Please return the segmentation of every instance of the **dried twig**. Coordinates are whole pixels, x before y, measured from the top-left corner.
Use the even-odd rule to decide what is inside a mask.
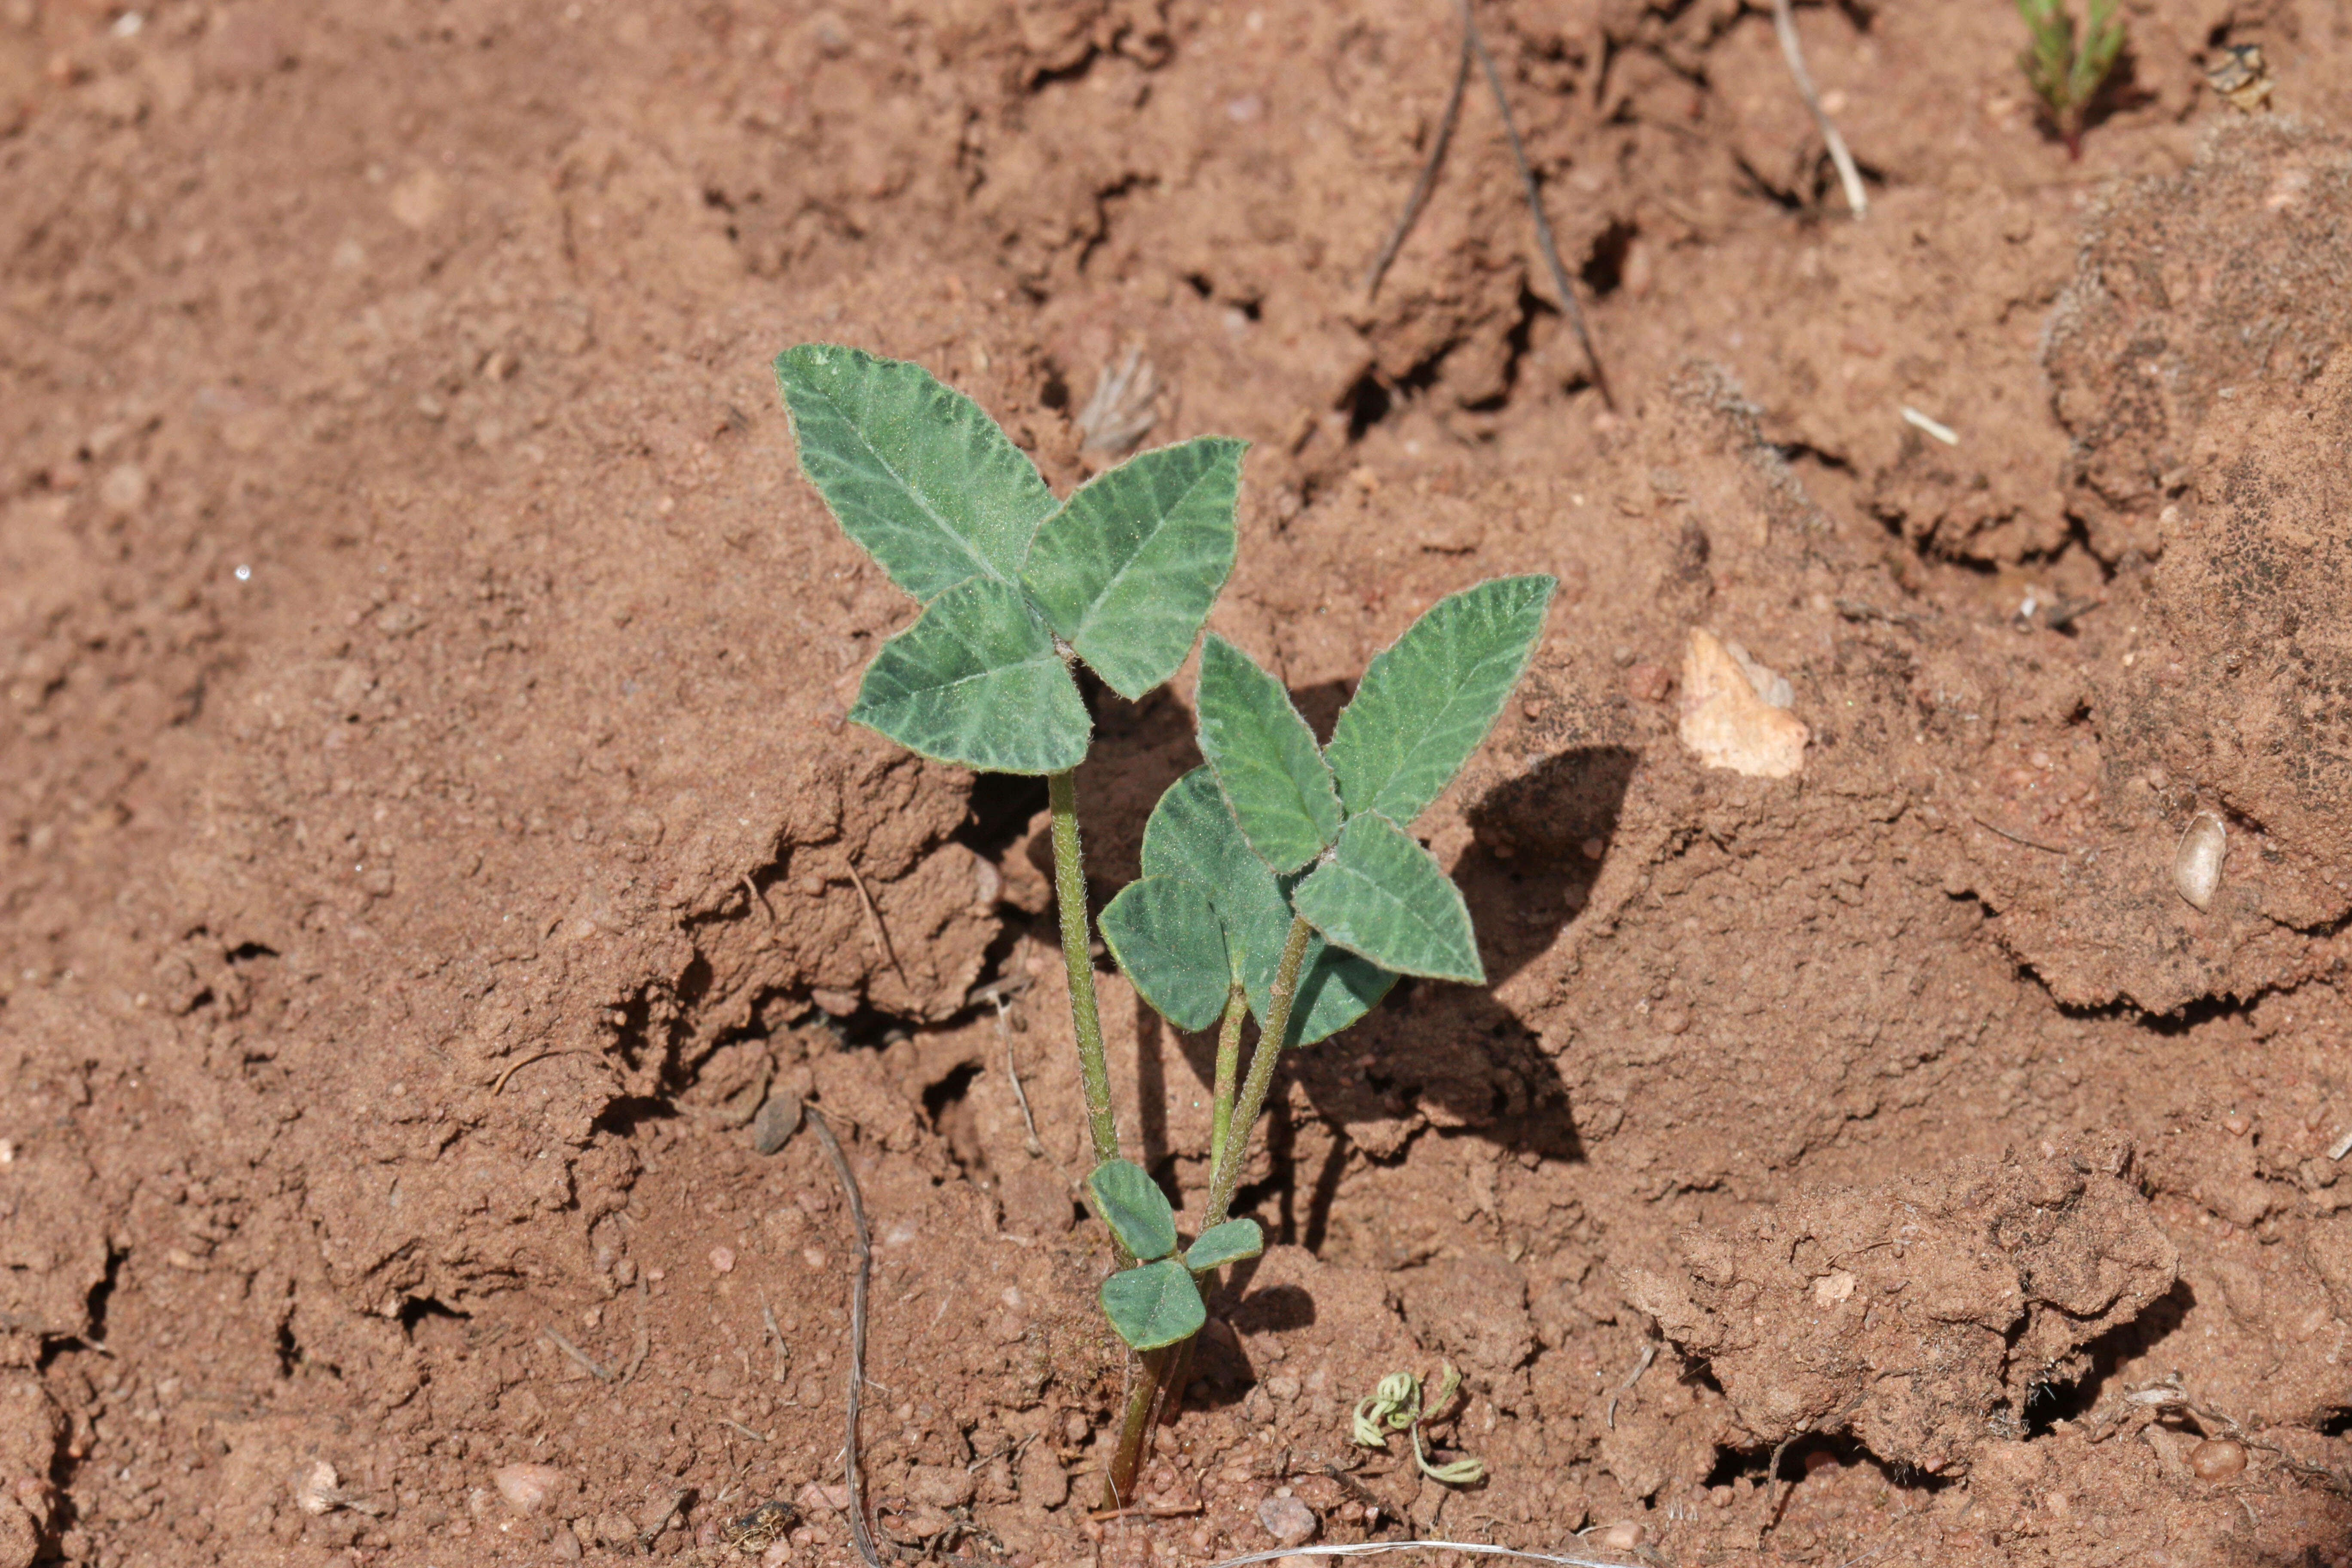
[[[1469,47],[1475,54],[1495,97],[1510,148],[1525,187],[1538,240],[1565,314],[1569,317],[1590,367],[1595,387],[1607,408],[1613,413],[1617,406],[1578,299],[1570,286],[1542,205],[1540,190],[1516,128],[1499,70],[1477,29],[1470,0],[1458,0]]]
[[[502,1092],[507,1083],[520,1068],[554,1057],[594,1054],[585,1050],[575,1048],[556,1048],[540,1051],[511,1063],[504,1069],[491,1086],[491,1092],[494,1097]]]
[[[1806,68],[1793,21],[1790,0],[1772,0],[1774,26],[1783,55],[1802,100],[1812,115],[1838,174],[1849,208],[1857,220],[1867,215],[1867,197],[1859,173],[1845,142],[1822,104]]]
[[[1620,1563],[1585,1556],[1530,1552],[1486,1543],[1426,1540],[1410,1540],[1280,1547],[1273,1550],[1221,1560],[1208,1568],[1240,1568],[1281,1558],[1296,1556],[1350,1557],[1416,1550],[1450,1551],[1470,1555],[1489,1556],[1567,1565],[1570,1568],[1625,1568]]]
[[[870,1234],[858,1186],[845,1156],[824,1113],[813,1105],[807,1109],[808,1121],[830,1156],[845,1192],[855,1230],[856,1258],[851,1306],[851,1351],[846,1401],[845,1466],[854,1539],[866,1568],[883,1568],[867,1520],[858,1462],[860,1403],[865,1383],[864,1368],[866,1333],[866,1305],[872,1262]]]
[[[613,1374],[601,1366],[583,1351],[551,1326],[544,1326],[542,1335],[600,1382],[611,1382]]]
[[[625,1384],[634,1379],[649,1353],[650,1333],[648,1321],[649,1287],[641,1274],[637,1281],[636,1333],[631,1361],[620,1374],[619,1383]]]
[[[1465,27],[1447,101],[1431,142],[1430,149],[1410,196],[1386,242],[1367,271],[1363,287],[1368,300],[1375,297],[1387,269],[1391,266],[1425,204],[1457,122],[1473,58],[1470,30]]]
[[[2015,843],[2046,852],[2063,856],[2069,855],[2073,852],[2063,847],[2045,843],[2021,835],[2003,827],[1972,812],[1969,818],[1984,828]]]
[[[1657,1350],[1656,1341],[1646,1342],[1635,1365],[1612,1393],[1607,1410],[1607,1426],[1613,1430],[1615,1426],[1614,1415],[1619,1402],[1624,1393],[1632,1390],[1654,1361]]]
[[[1029,1103],[1018,1075],[1014,1060],[1013,1047],[1006,1018],[1007,1005],[1000,993],[992,997],[996,1008],[998,1030],[1003,1042],[1009,1082],[1024,1123],[1027,1151],[1032,1157],[1044,1158],[1046,1152],[1039,1137]]]
[[[870,932],[882,953],[911,996],[914,989],[897,954],[879,914],[877,906],[854,861],[844,860],[852,882],[860,898],[870,924]]]

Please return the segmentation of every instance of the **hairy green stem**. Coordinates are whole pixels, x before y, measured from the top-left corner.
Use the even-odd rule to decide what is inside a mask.
[[[1214,1166],[1209,1204],[1202,1228],[1224,1222],[1249,1152],[1253,1129],[1262,1110],[1286,1035],[1305,952],[1314,930],[1303,917],[1294,917],[1282,952],[1265,1017],[1231,1124],[1223,1159]]]
[[[1076,809],[1074,773],[1066,771],[1047,774],[1059,925],[1068,981],[1072,1018],[1080,1061],[1083,1087],[1096,1164],[1119,1158],[1120,1150],[1113,1111],[1093,972],[1085,873]]]
[[[1180,1352],[1189,1345],[1190,1342],[1141,1353],[1141,1372],[1129,1391],[1117,1448],[1099,1506],[1107,1510],[1129,1507],[1135,1498],[1153,1415],[1161,1391]]]
[[[1219,1037],[1213,1097],[1213,1119],[1210,1170],[1213,1173],[1222,1163],[1231,1125],[1240,1067],[1240,1045],[1243,1025],[1247,1014],[1246,993],[1237,983],[1230,990]]]

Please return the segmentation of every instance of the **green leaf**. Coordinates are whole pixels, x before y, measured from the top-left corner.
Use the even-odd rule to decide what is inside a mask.
[[[1023,584],[1054,628],[1120,695],[1133,701],[1171,677],[1183,659],[1233,565],[1235,551],[1234,514],[1245,442],[1223,437],[1204,437],[1141,454],[1092,479],[1039,527],[1024,569]]]
[[[1458,889],[1423,847],[1386,817],[1370,814],[1350,818],[1334,857],[1296,888],[1297,909],[1327,938],[1386,967],[1408,973],[1482,984],[1485,975],[1467,910]]]
[[[1177,1238],[1173,1212],[1167,1196],[1141,1166],[1124,1159],[1104,1162],[1088,1175],[1087,1184],[1102,1217],[1129,1253],[1141,1261],[1160,1258],[1176,1251]]]
[[[1147,823],[1140,856],[1146,877],[1180,879],[1206,889],[1224,930],[1228,953],[1259,1021],[1265,1019],[1281,951],[1293,914],[1285,888],[1245,841],[1211,770],[1203,766],[1181,777],[1164,793]],[[1329,946],[1319,936],[1311,940],[1302,964],[1300,985],[1292,1014],[1290,1045],[1313,1044],[1356,1022],[1383,997],[1397,977],[1361,957]]]
[[[1373,811],[1407,826],[1443,791],[1486,735],[1525,671],[1558,582],[1546,574],[1496,579],[1441,600],[1371,661],[1355,696],[1339,718],[1327,754],[1349,816]]]
[[[1050,632],[1014,586],[975,577],[938,596],[913,625],[887,641],[866,669],[850,718],[926,756],[988,772],[1042,773],[1073,769],[1087,753],[1091,723],[1075,682],[1055,649]]]
[[[920,366],[837,345],[804,342],[777,356],[773,368],[792,422],[802,469],[819,489],[849,536],[875,557],[896,584],[923,602],[975,575],[1014,584],[1039,523],[1055,510],[1055,500],[1033,464],[974,402],[940,383]]]
[[[1206,1030],[1219,1019],[1228,994],[1232,974],[1223,927],[1205,888],[1173,878],[1148,876],[1128,885],[1103,910],[1098,922],[1103,938],[1122,969],[1145,1000],[1180,1030]]]
[[[1343,819],[1333,777],[1305,720],[1297,712],[1281,683],[1224,638],[1211,633],[1203,646],[1197,698],[1199,743],[1249,844],[1276,873],[1296,870],[1335,841]]]
[[[1236,1219],[1224,1222],[1203,1232],[1184,1254],[1184,1267],[1196,1272],[1260,1256],[1264,1250],[1263,1234],[1255,1220]]]
[[[1101,1287],[1100,1302],[1116,1332],[1138,1352],[1157,1349],[1188,1339],[1201,1329],[1206,1320],[1205,1306],[1185,1266],[1171,1258],[1111,1275]]]

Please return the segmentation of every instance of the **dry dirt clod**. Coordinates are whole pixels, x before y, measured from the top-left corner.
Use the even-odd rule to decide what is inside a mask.
[[[1312,1539],[1320,1526],[1313,1509],[1297,1497],[1270,1497],[1261,1502],[1257,1510],[1258,1521],[1277,1544],[1286,1547],[1301,1545]]]
[[[2199,811],[2184,832],[2176,851],[2173,869],[2174,886],[2183,899],[2200,910],[2208,909],[2219,886],[2227,847],[2226,830],[2220,816],[2210,811]]]

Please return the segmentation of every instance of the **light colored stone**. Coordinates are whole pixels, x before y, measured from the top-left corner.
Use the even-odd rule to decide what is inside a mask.
[[[1706,765],[1759,777],[1785,778],[1801,773],[1810,729],[1787,710],[1766,699],[1788,692],[1787,682],[1773,671],[1729,647],[1707,630],[1695,627],[1690,631],[1681,668],[1680,739]]]
[[[1268,1497],[1258,1505],[1257,1515],[1260,1524],[1278,1545],[1286,1547],[1301,1545],[1313,1538],[1319,1527],[1319,1521],[1312,1509],[1303,1500],[1295,1497]]]
[[[517,1463],[502,1467],[494,1473],[492,1479],[499,1493],[511,1508],[525,1514],[535,1512],[567,1486],[565,1473],[552,1465]]]

